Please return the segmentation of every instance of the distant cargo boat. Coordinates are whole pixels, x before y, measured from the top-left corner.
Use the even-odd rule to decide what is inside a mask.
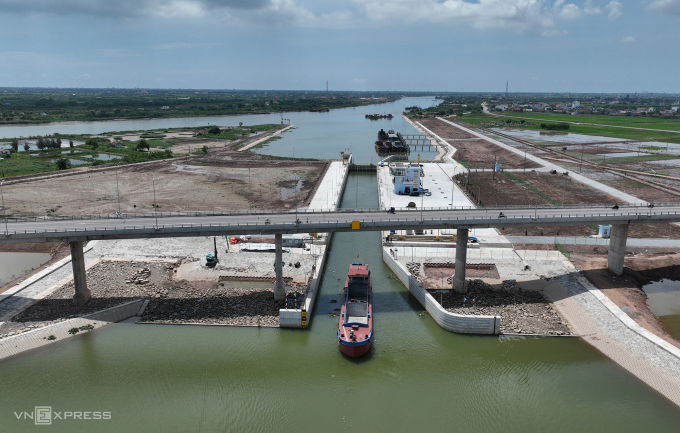
[[[378,152],[383,152],[387,151],[387,147],[385,143],[379,140],[375,142],[375,147]]]
[[[377,114],[367,114],[366,113],[365,118],[372,120],[385,119],[392,119],[393,117],[394,116],[390,113],[391,114],[379,114],[375,113]]]
[[[383,141],[387,141],[389,138],[389,136],[387,132],[386,133],[383,129],[380,129],[379,133],[378,131],[378,140]]]
[[[371,346],[372,340],[372,288],[370,274],[367,264],[357,263],[351,263],[344,288],[338,331],[338,344],[341,352],[350,357],[358,357],[367,353]]]

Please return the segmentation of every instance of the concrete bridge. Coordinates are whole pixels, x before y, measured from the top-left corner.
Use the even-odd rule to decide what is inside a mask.
[[[97,240],[178,237],[185,237],[274,234],[276,247],[276,274],[275,299],[283,299],[284,289],[282,274],[282,234],[369,231],[444,229],[457,229],[456,256],[453,289],[465,294],[465,271],[468,230],[479,228],[553,226],[611,224],[610,245],[608,257],[608,268],[617,275],[622,275],[629,224],[667,223],[680,221],[680,204],[666,204],[648,208],[646,204],[636,205],[622,205],[613,210],[611,205],[578,205],[562,207],[504,207],[429,209],[399,209],[393,214],[374,209],[346,209],[332,212],[310,211],[205,213],[124,214],[117,218],[96,216],[21,218],[6,220],[0,236],[0,244],[54,242],[70,242],[75,289],[74,303],[82,305],[91,297],[86,282],[83,246],[84,241]]]

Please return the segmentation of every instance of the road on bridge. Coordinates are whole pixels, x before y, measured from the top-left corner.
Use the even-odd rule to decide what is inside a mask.
[[[98,218],[48,219],[38,218],[20,221],[8,220],[0,232],[0,243],[43,242],[70,240],[116,239],[156,237],[181,237],[228,234],[313,233],[356,230],[358,225],[351,226],[353,221],[359,221],[358,229],[378,231],[394,229],[479,228],[518,226],[520,227],[620,223],[655,223],[680,221],[680,203],[651,208],[622,205],[618,210],[607,206],[591,206],[532,208],[483,208],[400,210],[393,214],[380,210],[347,210],[330,212],[312,211],[305,212],[245,214],[159,215],[156,219],[153,214],[128,218]]]

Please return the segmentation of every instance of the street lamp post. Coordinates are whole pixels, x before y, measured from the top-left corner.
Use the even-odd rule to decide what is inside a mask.
[[[153,204],[154,208],[155,220],[156,225],[156,229],[158,229],[157,212],[157,207],[155,189],[155,173],[152,180],[153,190],[154,203]]]
[[[121,217],[120,195],[119,190],[119,182],[117,169],[115,170],[116,178],[117,193],[118,207],[118,216]]]
[[[3,186],[4,182],[4,180],[0,182],[0,196],[2,199],[3,217],[4,215],[6,229],[5,234],[8,235],[8,224],[5,206],[4,205],[4,194],[2,186]]]

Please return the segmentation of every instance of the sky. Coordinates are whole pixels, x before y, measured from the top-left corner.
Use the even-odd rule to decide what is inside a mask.
[[[0,87],[160,88],[324,90],[328,79],[330,90],[492,92],[504,92],[507,80],[510,92],[564,92],[585,93],[680,92],[680,0],[589,0],[585,1],[553,0],[281,0],[0,0]]]

